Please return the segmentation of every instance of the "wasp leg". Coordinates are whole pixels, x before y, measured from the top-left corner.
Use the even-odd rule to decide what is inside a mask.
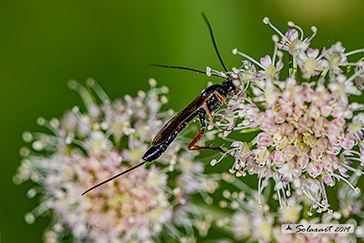
[[[201,112],[203,111],[199,112],[199,118],[201,126],[201,129],[196,135],[192,141],[188,146],[187,149],[190,150],[199,150],[200,147],[204,147],[203,146],[199,146],[195,145],[200,139],[203,135],[204,135],[207,124],[206,123],[206,115],[205,117],[206,112]],[[206,103],[205,105],[205,110],[206,108]]]
[[[205,101],[204,106],[205,110],[208,116],[211,123],[212,124],[214,124],[211,112],[210,112],[207,104]],[[199,118],[200,116],[200,120],[201,126],[205,129],[206,127],[206,123],[205,114],[201,113],[200,112]],[[204,124],[202,124],[201,116],[203,116],[204,122]]]
[[[215,91],[216,97],[224,104],[228,104],[228,103],[224,97],[217,91]],[[228,130],[221,127],[214,123],[213,124],[212,118],[210,119],[213,125],[218,128],[224,131],[226,131]]]
[[[215,91],[215,93],[217,97],[223,104],[227,104],[227,102],[225,98],[217,91]]]
[[[195,137],[192,141],[188,146],[187,149],[190,150],[214,150],[222,153],[226,153],[226,151],[219,147],[212,147],[212,145],[208,146],[201,146],[195,145],[205,133],[206,125],[206,112],[210,119],[211,115],[211,113],[205,108],[206,111],[202,112],[199,113],[199,118],[201,125],[201,130],[197,133]]]

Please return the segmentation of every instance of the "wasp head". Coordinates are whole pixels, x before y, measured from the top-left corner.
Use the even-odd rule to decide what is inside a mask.
[[[227,94],[232,95],[236,95],[238,92],[238,90],[231,80],[226,80],[228,81],[223,81],[222,85],[223,85],[227,93]]]

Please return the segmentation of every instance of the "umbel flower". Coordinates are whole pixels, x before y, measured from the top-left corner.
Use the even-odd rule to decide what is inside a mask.
[[[128,173],[121,178],[110,182],[81,197],[81,193],[92,186],[138,163],[153,137],[174,111],[161,112],[160,108],[167,100],[165,95],[168,91],[167,87],[157,88],[155,79],[149,79],[151,89],[147,92],[139,91],[136,97],[127,96],[112,102],[94,80],[88,79],[87,84],[90,91],[74,81],[69,81],[69,86],[80,94],[87,110],[83,112],[78,106],[65,113],[61,119],[54,118],[48,121],[43,118],[38,119],[38,124],[47,127],[54,134],[24,132],[23,139],[32,144],[32,149],[24,147],[20,152],[23,158],[14,179],[16,185],[30,179],[38,185],[28,191],[28,196],[33,197],[38,193],[42,194],[40,205],[25,215],[26,222],[33,223],[36,217],[47,212],[52,212],[52,220],[44,235],[44,242],[59,242],[66,237],[70,237],[75,242],[160,242],[164,235],[168,235],[169,242],[195,242],[194,229],[200,230],[200,234],[205,235],[209,228],[211,219],[199,211],[198,205],[192,203],[191,195],[199,193],[207,203],[211,203],[212,199],[207,195],[217,190],[219,178],[203,176],[204,167],[202,163],[192,162],[195,154],[182,152],[186,147],[182,135],[178,138],[160,160],[148,169],[142,167]],[[169,178],[168,172],[173,172]]]
[[[221,118],[220,127],[228,128],[222,132],[225,137],[233,131],[239,132],[241,139],[236,139],[231,144],[232,149],[227,152],[235,155],[235,162],[230,171],[238,176],[244,176],[248,173],[258,175],[258,201],[261,205],[260,194],[273,180],[276,197],[282,207],[287,206],[293,188],[298,195],[305,195],[313,201],[309,214],[312,209],[331,212],[326,192],[326,186],[332,187],[339,181],[345,181],[355,193],[360,193],[360,188],[352,186],[348,179],[352,174],[361,175],[364,164],[364,147],[363,143],[364,105],[354,98],[360,95],[364,73],[362,57],[363,49],[346,52],[340,41],[335,43],[330,47],[319,50],[310,46],[318,29],[313,26],[311,36],[304,38],[303,30],[292,22],[287,22],[291,28],[283,35],[266,17],[263,22],[273,28],[280,37],[273,35],[274,48],[273,55],[263,57],[258,61],[234,48],[233,53],[240,55],[244,58],[242,67],[234,68],[232,75],[239,77],[241,91],[236,99],[231,99],[227,108],[219,111],[216,115]],[[240,135],[248,132],[259,132],[251,142],[244,141],[245,136]],[[357,61],[348,61],[349,56],[361,53]],[[281,73],[285,65],[289,73],[285,76]],[[213,165],[221,160],[212,160]],[[285,64],[283,60],[290,61]]]
[[[360,216],[362,219],[362,198],[358,194],[354,194],[347,184],[340,183],[338,191],[338,199],[342,202],[334,213],[324,212],[314,216],[308,216],[304,209],[308,207],[310,202],[304,197],[293,195],[286,200],[290,206],[284,208],[278,212],[267,203],[260,209],[256,207],[256,198],[258,195],[258,191],[252,189],[246,184],[231,174],[225,173],[223,177],[225,182],[229,184],[229,189],[224,189],[222,193],[222,198],[219,203],[220,210],[215,210],[216,225],[222,230],[231,234],[233,240],[224,242],[258,242],[262,243],[267,242],[282,242],[286,243],[295,242],[334,242],[338,243],[357,242],[356,240],[363,237],[363,226],[357,226],[358,224],[354,217]],[[335,225],[340,223],[351,224],[356,229],[353,234],[345,233],[293,233],[282,228],[282,224],[326,224]],[[269,187],[260,197],[262,202],[268,202],[270,189]],[[358,182],[358,177],[354,175],[351,181],[354,185]]]

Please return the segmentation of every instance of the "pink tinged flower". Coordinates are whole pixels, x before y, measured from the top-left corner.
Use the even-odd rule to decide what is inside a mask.
[[[315,132],[315,136],[317,137],[321,137],[322,135],[326,134],[326,131],[329,124],[329,122],[326,118],[322,117],[320,117],[314,122],[313,127],[313,131]]]
[[[289,42],[290,42],[294,41],[298,39],[298,33],[296,29],[288,29],[286,33],[285,32],[285,36]]]
[[[299,39],[298,33],[296,29],[288,29],[288,30],[285,34],[285,36],[281,42],[279,43],[277,43],[278,48],[284,50],[289,51],[290,54],[293,55],[293,53],[299,50],[305,51],[309,45],[308,40],[306,40],[302,41],[303,38],[302,37]]]
[[[297,117],[301,117],[305,115],[307,112],[307,106],[303,104],[302,105],[298,105],[297,103],[295,104],[294,113],[295,113]],[[302,99],[298,98],[295,100],[301,100],[302,102]],[[298,95],[295,97],[299,97]]]
[[[341,103],[337,103],[333,108],[332,116],[335,118],[341,119],[345,119],[345,118],[349,119],[351,118],[353,114],[352,110],[348,109],[346,105],[346,104]]]
[[[135,114],[136,117],[140,119],[144,119],[143,120],[147,118],[148,115],[147,114],[144,110],[138,110]],[[153,102],[157,103],[156,101]]]
[[[274,130],[276,129],[276,125],[275,122],[274,117],[270,117],[267,112],[264,113],[260,113],[259,119],[260,127],[263,130]]]
[[[293,125],[292,125],[288,123],[285,123],[281,125],[280,128],[284,136],[288,136],[293,135],[294,129]]]
[[[340,146],[340,140],[341,134],[328,134],[327,137],[329,140],[332,146],[330,147],[336,147]]]
[[[302,91],[302,87],[298,85],[296,80],[291,78],[287,78],[286,80],[279,83],[278,84],[282,90],[282,98],[283,98],[294,101],[296,105],[298,105],[303,102],[297,95],[301,93]]]
[[[285,122],[286,118],[286,113],[282,111],[278,112],[277,111],[275,118],[275,122],[279,124]]]
[[[300,174],[300,170],[296,168],[295,167],[294,163],[292,161],[284,164],[278,169],[278,172],[282,174],[282,177],[283,181],[290,182],[294,181],[293,180],[293,178],[297,178]]]
[[[296,145],[296,154],[299,156],[307,155],[309,153],[310,149],[309,147],[304,144],[305,143],[300,142],[300,143]]]
[[[297,62],[299,65],[303,73],[304,78],[308,78],[312,76],[316,76],[320,73],[317,71],[318,61],[316,58],[317,58],[319,54],[319,50],[317,49],[313,49],[309,48],[307,51],[307,55],[303,52],[299,52],[297,56]]]
[[[269,55],[265,55],[267,56],[260,58],[260,62],[261,64],[264,68],[264,74],[270,78],[272,79],[276,77],[276,75],[283,67],[283,63],[280,61],[277,62],[276,65],[273,63],[271,58]],[[260,71],[258,72],[263,74],[263,71]]]
[[[287,145],[283,147],[282,151],[285,156],[286,156],[286,160],[290,160],[294,158],[296,154],[296,152],[295,154],[296,150],[295,146],[291,145]]]
[[[327,174],[323,176],[323,180],[325,184],[329,186],[333,186],[334,182],[332,178],[332,177]]]
[[[243,66],[244,69],[247,70],[251,70],[255,72],[256,72],[256,69],[254,65],[252,64],[251,63],[249,60],[242,60]]]
[[[323,105],[325,106],[321,106],[320,109],[321,115],[325,117],[328,117],[331,113],[333,109],[333,107],[328,105]]]
[[[296,127],[302,134],[302,131],[306,131],[311,125],[310,126],[311,121],[307,120],[310,118],[306,117],[304,119],[302,116],[305,114],[306,110],[306,108],[300,108],[296,106],[291,114],[287,117],[287,121]]]
[[[228,127],[224,130],[223,136],[226,137],[232,132],[234,127],[235,127],[236,119],[232,118],[227,118],[225,119],[229,122],[228,125],[229,123]]]
[[[322,166],[322,167],[327,173],[331,173],[335,171],[338,167],[339,163],[339,159],[335,156],[331,155],[328,155],[323,157],[321,162]]]
[[[337,135],[343,132],[345,127],[345,121],[344,119],[340,119],[336,118],[329,122],[328,129],[328,133],[331,134],[337,134]]]
[[[315,179],[309,178],[305,180],[305,184],[306,184],[308,189],[312,192],[315,193],[319,192],[319,191],[321,188],[319,181],[318,181]]]
[[[304,142],[311,147],[314,147],[315,146],[317,142],[317,138],[315,136],[311,135],[304,135],[303,138],[303,142]]]
[[[314,123],[312,119],[306,114],[304,116],[299,119],[298,124],[298,129],[301,133],[305,133],[311,131],[311,127],[312,127]]]
[[[288,144],[288,138],[286,136],[282,136],[282,134],[280,132],[276,132],[273,136],[273,142],[278,148],[282,148]]]
[[[269,55],[265,55],[267,56],[260,58],[260,62],[263,66],[264,67],[266,68],[267,67],[270,65],[272,65],[272,60],[270,56]]]
[[[90,135],[90,138],[85,141],[84,146],[90,155],[95,155],[97,156],[106,151],[108,151],[111,149],[112,145],[110,141],[106,138],[104,133],[99,131],[92,131]]]
[[[309,157],[306,153],[306,155],[299,155],[297,161],[298,165],[302,168],[300,169],[305,169],[307,166],[309,162]]]
[[[356,76],[354,80],[355,82],[356,87],[361,91],[364,89],[363,82],[364,84],[364,77],[361,72],[363,71],[364,62],[362,60],[359,64],[358,62],[354,70],[356,74],[357,73],[361,73],[361,75]]]
[[[301,98],[302,98],[304,102],[311,102],[312,100],[312,98],[314,94],[314,89],[313,91],[312,86],[315,84],[313,83],[308,83],[304,82],[306,83],[302,83],[303,91],[302,89]]]
[[[313,97],[312,95],[312,100],[316,106],[320,107],[323,105],[327,104],[330,98],[332,97],[330,93],[327,89],[326,87],[321,84],[318,84],[316,89],[315,90]]]
[[[257,149],[257,155],[255,157],[256,163],[260,165],[258,166],[264,166],[268,163],[270,163],[271,157],[271,153],[265,148],[261,148],[263,149]]]
[[[320,59],[319,61],[318,59],[317,66],[317,70],[323,71],[321,70],[326,70],[330,69],[330,65],[328,61],[325,59]]]
[[[258,120],[259,118],[259,113],[260,113],[259,109],[255,103],[254,103],[250,105],[248,109],[247,107],[246,113],[246,117],[247,119]]]
[[[265,216],[257,214],[256,213],[255,217],[251,217],[251,222],[250,227],[254,228],[253,229],[251,233],[252,235],[252,239],[258,239],[262,242],[269,242],[271,237],[272,228],[273,228],[274,219],[273,215],[269,215]]]
[[[323,151],[322,151],[317,147],[313,147],[310,151],[310,155],[309,155],[311,159],[311,160],[316,161],[320,159],[323,153]]]
[[[258,134],[256,138],[258,148],[266,148],[270,146],[272,144],[273,140],[272,136],[266,133],[262,132]]]
[[[364,155],[364,143],[362,143],[359,149],[361,155]]]
[[[345,49],[342,45],[341,42],[336,42],[332,47],[327,50],[324,47],[323,49],[323,53],[328,62],[329,62],[330,66],[333,70],[334,74],[338,74],[342,72],[342,70],[338,67],[347,64],[347,59],[344,53]]]
[[[250,220],[248,215],[244,213],[238,211],[232,215],[232,225],[233,223],[232,231],[236,240],[240,240],[250,235],[250,231],[249,227],[246,227],[246,225],[250,225]]]
[[[287,134],[289,137],[289,142],[295,144],[300,143],[302,140],[302,136],[301,132],[300,134],[298,130],[294,130],[293,133],[289,134]]]
[[[282,98],[284,97],[280,98],[278,102],[279,102],[279,109],[283,112],[284,112],[288,115],[290,115],[293,111],[293,100],[289,98]]]
[[[327,148],[329,144],[329,140],[327,139],[328,138],[322,137],[318,139],[316,146],[317,147],[319,151],[323,151]]]
[[[347,79],[345,75],[341,74],[337,76],[335,80],[331,80],[328,86],[329,89],[331,90],[334,97],[341,100],[342,101],[346,101],[349,94],[358,95],[362,94],[361,93],[354,85],[352,81],[347,82]]]
[[[353,148],[355,144],[355,140],[350,138],[348,137],[350,136],[345,136],[347,137],[343,137],[340,141],[340,145],[341,143],[342,148],[349,150]]]
[[[307,109],[307,113],[310,118],[317,119],[321,116],[320,111],[320,109],[315,105],[311,104],[311,106]]]
[[[341,175],[346,178],[351,177],[346,173],[348,170],[342,166],[339,166],[338,169]]]
[[[301,73],[290,69],[290,77],[284,81],[275,80],[273,83],[269,78],[273,78],[275,73],[274,58],[267,56],[263,57],[258,65],[265,70],[261,72],[260,80],[252,85],[253,96],[251,100],[263,106],[261,110],[257,109],[255,122],[264,133],[270,135],[267,141],[264,134],[256,138],[257,147],[253,161],[259,163],[260,167],[254,163],[246,162],[251,168],[251,174],[261,173],[268,178],[268,172],[278,176],[274,179],[279,186],[274,188],[283,188],[283,177],[289,180],[294,175],[288,172],[296,168],[300,171],[304,170],[312,177],[318,177],[319,181],[313,179],[309,190],[304,184],[299,189],[301,194],[306,194],[320,208],[325,212],[327,207],[327,198],[323,184],[333,185],[334,177],[339,176],[335,171],[340,168],[337,155],[344,151],[341,155],[357,160],[364,157],[357,154],[345,154],[345,150],[353,149],[363,138],[362,125],[351,120],[354,111],[360,113],[360,108],[349,100],[349,94],[359,94],[351,82],[358,76],[364,76],[361,71],[354,70],[354,75],[350,77],[348,72],[343,75],[336,75],[341,72],[340,66],[347,65],[345,50],[340,43],[336,43],[329,50],[323,49],[321,56],[318,49],[308,49],[310,38],[303,41],[303,31],[292,23],[288,24],[298,30],[289,30],[284,37],[267,19],[263,21],[281,34],[282,42],[277,46],[290,52],[294,59],[293,68],[299,66]],[[271,151],[271,156],[263,163],[265,156],[260,153],[265,146],[269,146],[267,150]],[[311,79],[310,83],[298,79],[300,74],[307,78],[321,74],[320,77]],[[318,194],[313,196],[308,190],[314,191]],[[313,26],[312,30],[315,36],[317,30]],[[344,168],[349,169],[345,164],[341,163]],[[273,71],[269,76],[270,67]],[[273,162],[274,169],[270,167]],[[299,179],[305,181],[305,177]],[[301,39],[298,29],[301,33]]]
[[[285,159],[285,155],[282,151],[278,150],[274,150],[272,153],[272,159],[277,165],[281,165],[282,164],[286,161]]]
[[[307,57],[310,58],[317,58],[319,54],[319,50],[318,49],[314,49],[310,48],[307,50]]]
[[[66,111],[66,114],[65,112],[64,116],[61,121],[61,124],[63,124],[64,128],[69,131],[73,131],[72,132],[76,130],[78,125],[78,120],[76,115],[75,112],[70,111]]]
[[[308,165],[307,170],[310,175],[312,178],[316,178],[317,176],[321,175],[322,171],[322,168],[319,162],[317,161],[313,162],[310,162]]]

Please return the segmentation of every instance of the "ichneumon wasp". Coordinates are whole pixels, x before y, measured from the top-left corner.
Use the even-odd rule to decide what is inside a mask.
[[[160,157],[177,136],[181,132],[182,132],[193,119],[198,116],[201,126],[201,128],[192,141],[188,146],[188,150],[213,150],[224,153],[226,152],[221,147],[203,146],[196,145],[196,144],[204,134],[207,126],[206,114],[211,124],[214,124],[211,112],[216,110],[222,105],[227,103],[226,98],[230,95],[236,95],[239,91],[233,83],[233,78],[229,76],[225,77],[215,74],[210,75],[226,79],[222,84],[215,84],[210,86],[201,92],[202,93],[185,108],[166,123],[162,128],[155,136],[152,142],[152,146],[145,153],[142,158],[142,162],[96,185],[83,192],[82,195],[83,195],[96,188],[143,165],[147,162],[152,162]],[[212,29],[205,15],[202,13],[204,19],[208,26],[215,50],[222,65],[227,74],[227,70],[218,51],[213,34]],[[187,70],[205,74],[208,73],[194,69],[183,67],[173,66],[157,65],[153,64],[153,66]]]

